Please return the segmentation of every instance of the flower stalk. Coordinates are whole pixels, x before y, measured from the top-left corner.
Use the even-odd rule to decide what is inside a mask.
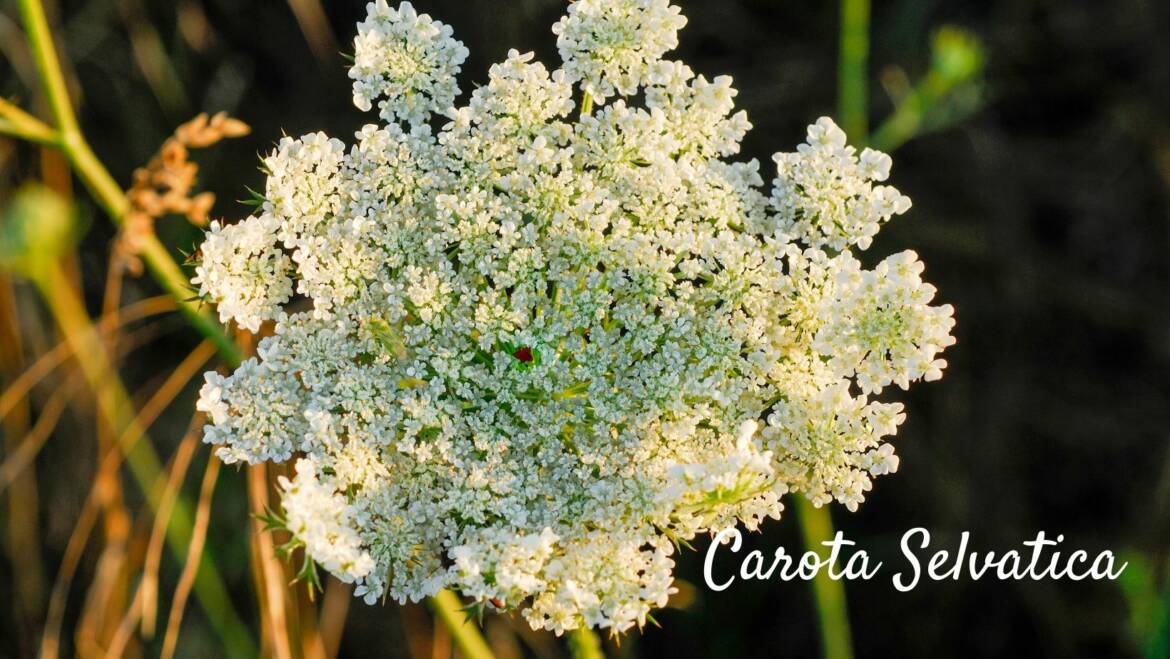
[[[852,659],[853,654],[845,591],[842,581],[836,581],[830,578],[827,572],[818,571],[811,583],[813,599],[819,622],[823,658],[828,659]],[[794,499],[803,540],[807,550],[816,552],[823,560],[827,560],[827,551],[821,543],[833,539],[834,531],[828,506],[816,507],[804,496],[798,494]]]
[[[481,634],[469,618],[465,615],[458,597],[449,590],[442,590],[429,599],[429,603],[436,615],[443,623],[451,635],[456,646],[466,659],[492,659],[494,655]]]
[[[568,633],[568,644],[571,656],[575,659],[604,659],[605,655],[601,647],[600,637],[589,628],[578,628]]]
[[[867,68],[869,49],[870,0],[841,0],[838,73],[838,115],[846,132],[860,142],[864,142],[868,127],[867,112]],[[827,575],[818,573],[811,585],[821,638],[822,656],[826,659],[852,659],[853,653],[844,582],[829,579]],[[803,495],[792,497],[796,503],[797,519],[806,549],[821,552],[821,543],[832,539],[834,531],[828,506],[815,506]]]

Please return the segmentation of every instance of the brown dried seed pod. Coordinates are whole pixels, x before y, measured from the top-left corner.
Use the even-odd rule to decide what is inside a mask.
[[[221,129],[222,135],[227,138],[232,138],[241,137],[249,134],[251,130],[249,125],[244,122],[234,118],[228,117],[223,123]]]
[[[211,192],[203,192],[191,198],[189,207],[187,214],[189,221],[199,226],[204,226],[208,223],[210,211],[215,201],[215,195]]]
[[[167,167],[172,167],[180,165],[187,160],[188,153],[186,147],[177,140],[168,139],[163,145],[160,153],[162,166]]]
[[[133,171],[131,188],[126,193],[131,207],[127,214],[125,226],[115,248],[117,256],[122,259],[128,272],[136,276],[142,273],[142,263],[134,255],[141,246],[143,238],[153,233],[155,220],[166,214],[185,215],[190,222],[199,226],[206,226],[216,195],[207,191],[192,196],[198,173],[198,165],[189,160],[189,149],[209,146],[227,137],[237,137],[249,134],[250,128],[246,123],[228,116],[226,112],[219,112],[212,116],[202,113],[176,128],[174,135],[161,145],[159,151],[145,166]]]

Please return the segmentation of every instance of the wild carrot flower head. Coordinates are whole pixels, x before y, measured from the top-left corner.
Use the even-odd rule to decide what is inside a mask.
[[[296,461],[295,478],[282,480],[285,523],[322,567],[357,586],[365,599],[417,600],[447,586],[492,606],[521,607],[532,626],[557,632],[589,625],[623,632],[666,603],[671,591],[674,543],[739,521],[751,528],[780,515],[786,491],[857,507],[875,476],[897,470],[898,460],[887,440],[904,418],[901,405],[868,399],[888,385],[940,377],[953,323],[951,307],[930,305],[934,293],[912,251],[896,255],[867,271],[849,250],[866,247],[882,223],[909,208],[909,200],[888,186],[889,157],[868,149],[858,154],[829,118],[819,119],[795,152],[776,155],[776,178],[767,192],[758,162],[732,160],[750,123],[735,107],[731,78],[698,76],[683,63],[662,59],[685,21],[665,0],[579,0],[555,27],[563,63],[554,71],[513,50],[459,108],[454,77],[467,53],[447,28],[410,8],[373,3],[356,39],[355,102],[365,110],[380,98],[380,123],[363,126],[349,146],[320,134],[282,140],[265,162],[269,177],[259,216],[209,232],[196,282],[224,317],[250,329],[276,321],[254,357],[228,377],[209,373],[198,404],[212,419],[205,436],[227,462]]]

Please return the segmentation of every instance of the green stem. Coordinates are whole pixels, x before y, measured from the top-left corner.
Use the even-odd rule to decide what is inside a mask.
[[[10,120],[6,118],[0,118],[0,135],[4,135],[20,139],[26,141],[48,146],[57,146],[57,136],[55,132],[43,133],[29,127]]]
[[[455,594],[448,590],[441,590],[429,600],[430,606],[445,625],[465,659],[493,659],[493,654],[483,637],[475,626],[464,612],[459,599]]]
[[[870,144],[873,148],[886,152],[891,152],[919,134],[927,109],[948,93],[950,89],[946,81],[936,72],[930,71],[898,105],[890,116],[874,131]]]
[[[590,628],[579,628],[569,632],[568,639],[568,644],[571,656],[575,659],[606,659],[599,638]]]
[[[0,97],[0,134],[9,136],[43,145],[57,147],[59,146],[59,135],[55,130],[13,104]]]
[[[78,134],[79,130],[46,17],[40,0],[19,0],[18,5],[22,21],[25,27],[29,44],[55,124],[62,134]]]
[[[852,659],[853,655],[845,592],[843,582],[831,579],[827,572],[819,571],[812,581],[812,589],[820,625],[822,656],[828,659]],[[835,535],[828,506],[816,508],[803,496],[795,495],[797,514],[806,550],[815,551],[824,561],[828,555],[828,548],[820,543],[832,540]]]
[[[161,491],[154,487],[162,471],[159,459],[146,435],[146,429],[138,423],[131,399],[119,377],[108,354],[81,301],[56,260],[46,259],[42,266],[31,273],[36,286],[69,345],[96,400],[98,411],[118,439],[119,447],[151,510],[156,514],[161,502]],[[195,591],[213,627],[223,640],[231,657],[254,657],[255,649],[248,631],[236,612],[211,555],[204,554],[195,584]],[[190,542],[192,514],[189,501],[181,496],[175,502],[170,520],[166,528],[168,543],[177,560],[182,562]]]
[[[855,144],[864,143],[867,130],[867,68],[869,45],[870,0],[842,0],[838,70],[838,113],[842,128]]]

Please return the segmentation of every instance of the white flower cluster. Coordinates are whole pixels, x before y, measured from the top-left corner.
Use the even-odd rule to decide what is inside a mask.
[[[296,476],[291,480],[282,476],[279,480],[279,486],[283,490],[282,505],[288,530],[305,546],[305,552],[329,572],[346,583],[364,579],[374,567],[374,561],[366,551],[362,550],[362,540],[355,526],[357,522],[354,512],[344,497],[317,480],[313,463],[302,459],[296,466]]]
[[[265,320],[271,320],[292,297],[291,263],[289,257],[277,246],[276,234],[280,224],[274,216],[250,217],[236,224],[224,226],[213,220],[201,248],[202,257],[192,281],[199,286],[199,294],[217,306],[221,321],[235,320],[243,327],[255,333]]]
[[[941,378],[946,361],[935,356],[955,341],[950,333],[954,326],[953,309],[950,305],[928,306],[936,292],[934,287],[920,279],[924,266],[912,250],[886,257],[874,270],[864,270],[859,262],[846,252],[838,258],[839,266],[831,286],[832,293],[822,298],[821,316],[825,321],[814,338],[814,348],[824,357],[836,377],[854,377],[862,392],[875,395],[891,382],[906,390],[914,380],[934,381]]]
[[[359,24],[350,76],[354,81],[354,104],[363,111],[370,110],[374,101],[379,99],[380,116],[389,123],[399,119],[416,125],[425,122],[431,113],[444,111],[453,104],[459,91],[455,77],[469,53],[463,44],[453,38],[450,26],[433,20],[426,14],[419,15],[409,2],[404,2],[396,9],[389,7],[385,0],[370,3],[366,20]]]
[[[855,509],[875,476],[896,471],[899,460],[886,440],[904,418],[900,404],[869,400],[885,386],[939,377],[952,323],[950,306],[929,306],[935,290],[920,280],[922,265],[907,251],[867,271],[848,250],[866,245],[881,223],[910,204],[892,188],[870,185],[889,175],[889,158],[869,150],[856,154],[830,119],[818,120],[797,153],[777,155],[778,175],[769,197],[757,162],[730,161],[749,127],[727,76],[708,81],[679,62],[662,60],[684,19],[663,0],[579,0],[556,28],[565,62],[552,71],[513,50],[461,108],[449,107],[465,52],[444,28],[409,8],[373,3],[359,33],[354,75],[359,108],[381,95],[383,123],[362,127],[351,147],[320,134],[283,140],[265,163],[269,176],[260,215],[234,227],[213,227],[196,280],[223,315],[255,331],[266,318],[275,321],[253,357],[228,377],[209,373],[198,404],[211,418],[204,437],[227,462],[296,461],[296,479],[282,483],[289,526],[315,561],[356,585],[361,597],[417,600],[449,586],[487,606],[523,609],[531,625],[559,632],[587,625],[621,632],[641,623],[671,595],[674,543],[739,522],[751,528],[782,513],[781,495],[794,490],[820,504],[835,500]],[[588,94],[596,108],[575,108]]]
[[[786,231],[814,247],[826,247],[839,251],[853,245],[863,250],[867,249],[883,223],[894,215],[906,212],[911,206],[910,199],[889,186],[872,185],[888,178],[892,161],[888,155],[866,148],[857,156],[854,148],[846,145],[846,134],[825,116],[808,128],[807,142],[794,153],[778,153],[773,157],[779,174],[774,182],[772,202]]]
[[[648,80],[651,69],[665,53],[678,47],[677,33],[687,22],[678,7],[670,5],[668,0],[578,0],[569,6],[566,16],[553,25],[553,33],[558,36],[557,45],[564,64],[564,70],[570,82],[579,82],[583,92],[589,94],[594,101],[603,102],[616,93],[626,96],[633,95]]]

